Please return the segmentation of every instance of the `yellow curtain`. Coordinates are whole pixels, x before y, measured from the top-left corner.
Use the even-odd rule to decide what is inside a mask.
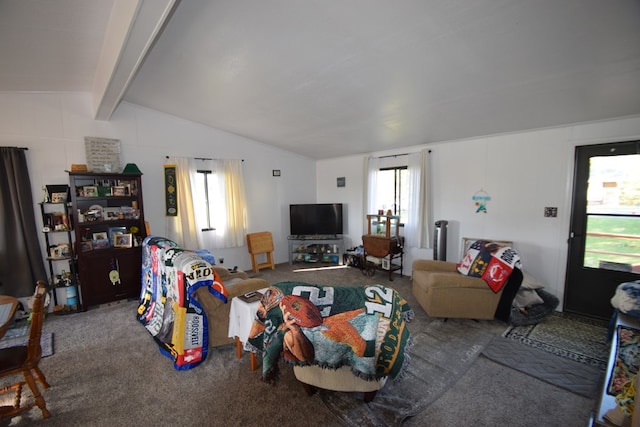
[[[196,168],[194,159],[181,157],[171,157],[167,163],[176,165],[177,200],[178,208],[178,215],[174,217],[170,216],[166,216],[166,237],[171,240],[179,244],[182,248],[197,249],[202,248],[202,243],[196,223],[196,218],[193,200],[193,192],[192,173]]]
[[[223,241],[223,247],[239,247],[245,245],[245,238],[247,230],[247,220],[245,192],[241,160],[222,160],[222,167],[224,174],[226,200],[227,228]]]

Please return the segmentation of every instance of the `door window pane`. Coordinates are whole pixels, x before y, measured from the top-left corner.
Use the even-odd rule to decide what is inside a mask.
[[[584,266],[587,267],[626,271],[640,273],[640,155],[622,155],[618,156],[610,156],[592,157],[590,163],[587,197],[587,229],[585,245]]]

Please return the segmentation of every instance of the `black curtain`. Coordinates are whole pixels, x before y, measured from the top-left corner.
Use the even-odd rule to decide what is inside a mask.
[[[32,194],[25,152],[24,148],[6,147],[0,147],[0,278],[0,294],[22,297],[33,295],[37,279],[47,280],[46,272],[43,260],[43,255],[38,238],[38,229],[36,224]]]

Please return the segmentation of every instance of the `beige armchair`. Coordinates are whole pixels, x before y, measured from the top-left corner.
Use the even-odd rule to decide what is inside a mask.
[[[215,347],[235,343],[234,338],[228,338],[230,305],[231,298],[253,291],[265,288],[270,286],[266,280],[258,278],[249,278],[245,272],[230,273],[228,269],[220,266],[213,266],[226,288],[228,300],[226,304],[214,296],[205,288],[200,288],[195,291],[196,298],[202,306],[206,314],[208,320],[209,342],[209,347]]]
[[[519,288],[522,281],[522,272],[518,269],[514,269],[508,281],[499,292],[494,293],[483,279],[461,275],[457,270],[456,263],[436,260],[415,260],[413,264],[412,285],[412,292],[418,302],[430,317],[445,318],[498,319],[508,321],[513,299]]]

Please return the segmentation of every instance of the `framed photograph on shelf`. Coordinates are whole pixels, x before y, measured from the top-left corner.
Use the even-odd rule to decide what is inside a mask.
[[[42,189],[45,189],[47,197],[46,201],[53,203],[65,203],[68,197],[69,187],[66,185],[47,185]],[[53,199],[55,195],[55,200]]]
[[[121,211],[119,207],[107,207],[103,209],[103,220],[117,220],[121,214]]]
[[[55,192],[57,193],[52,193],[51,198],[51,203],[66,203],[67,201],[67,192]]]
[[[125,196],[127,195],[124,186],[113,186],[115,187],[111,187],[113,196]]]
[[[115,235],[115,242],[114,247],[121,248],[131,248],[132,246],[132,234],[128,233],[130,234],[121,234]]]
[[[80,248],[81,252],[87,252],[93,250],[93,246],[91,241],[84,241],[80,242]]]
[[[84,193],[84,197],[96,197],[98,196],[97,187],[95,186],[84,186],[83,189]]]
[[[119,235],[125,234],[127,232],[127,228],[123,226],[119,227],[113,227],[109,228],[108,233],[108,237],[111,245],[115,247],[116,246],[115,242],[116,242],[115,238]]]
[[[101,249],[105,249],[110,247],[109,240],[105,238],[103,239],[95,239],[92,241],[92,245],[94,250]]]
[[[107,232],[96,232],[98,233],[93,233],[92,238],[93,236],[93,240],[106,240],[108,239]]]

